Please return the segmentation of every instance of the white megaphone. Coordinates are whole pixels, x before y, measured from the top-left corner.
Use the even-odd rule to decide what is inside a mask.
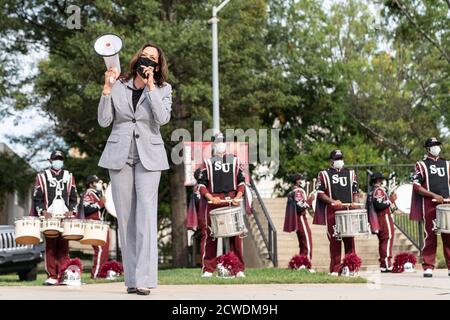
[[[101,36],[96,39],[94,45],[94,49],[96,53],[104,58],[105,63],[108,70],[111,68],[120,75],[121,71],[119,57],[119,53],[122,47],[122,40],[119,36],[112,34],[106,34]],[[110,77],[110,83],[114,83],[116,79],[114,77]]]

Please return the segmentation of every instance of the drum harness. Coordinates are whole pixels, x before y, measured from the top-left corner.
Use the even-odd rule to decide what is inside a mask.
[[[63,179],[59,180],[52,176],[51,172],[48,169],[44,171],[49,182],[50,186],[56,186],[55,193],[55,197],[50,205],[47,210],[55,216],[62,215],[66,212],[69,211],[66,205],[65,201],[62,197],[62,191],[64,188],[64,184],[69,182],[70,177],[71,177],[70,173],[66,170],[63,171]]]

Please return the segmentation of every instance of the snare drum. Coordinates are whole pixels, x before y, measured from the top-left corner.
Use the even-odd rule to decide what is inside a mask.
[[[444,234],[450,233],[450,204],[441,204],[436,207],[436,212],[435,229],[436,233],[446,233]]]
[[[353,210],[340,210],[335,212],[335,216],[336,224],[334,227],[335,231],[334,236],[338,239],[345,237],[351,237],[363,235],[369,236],[370,232],[370,224],[368,223],[368,219],[367,210],[363,209],[355,209]]]
[[[230,237],[247,233],[247,230],[245,226],[243,215],[243,211],[242,206],[231,206],[229,207],[223,207],[211,210],[210,212],[211,222],[212,235],[217,238],[222,237]]]
[[[61,227],[61,219],[59,218],[55,218],[51,217],[53,218],[47,218],[42,220],[41,223],[41,230],[47,238],[55,238],[59,236],[62,230]]]
[[[78,219],[64,219],[63,222],[63,231],[62,235],[64,239],[69,240],[73,240],[77,241],[83,238],[84,234],[84,220]]]
[[[81,244],[85,244],[99,246],[103,246],[106,244],[109,227],[109,223],[104,221],[92,220],[85,220],[84,225],[84,237],[80,241]]]
[[[24,217],[15,220],[15,242],[18,244],[23,245],[21,244],[27,245],[29,244],[34,245],[39,244],[40,240],[40,219],[37,217]]]

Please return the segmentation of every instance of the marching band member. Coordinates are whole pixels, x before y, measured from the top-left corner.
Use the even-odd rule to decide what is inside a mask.
[[[189,202],[187,213],[186,224],[186,228],[195,231],[199,228],[205,227],[207,226],[203,223],[204,217],[203,210],[206,208],[205,199],[201,197],[201,193],[200,195],[198,180],[201,174],[201,168],[197,168],[193,174],[196,181],[196,183],[193,188],[193,193],[191,194],[191,198]]]
[[[217,240],[208,232],[211,225],[211,219],[209,213],[211,210],[230,205],[227,203],[221,203],[221,200],[229,198],[233,200],[231,205],[238,206],[245,192],[245,179],[243,170],[241,166],[239,158],[232,154],[227,154],[223,135],[219,133],[214,136],[213,145],[213,157],[204,161],[202,167],[198,181],[199,189],[201,196],[212,203],[207,205],[203,211],[205,224],[202,229],[203,234],[201,240],[202,268],[202,277],[211,277],[216,268]],[[236,275],[238,277],[244,277],[244,264],[242,250],[242,239],[238,236],[230,237],[230,251],[234,252],[243,267]]]
[[[83,201],[83,208],[85,219],[94,220],[103,220],[102,212],[105,206],[106,199],[102,193],[103,189],[103,186],[99,179],[96,175],[91,175],[86,178],[86,185],[87,189],[83,196],[82,203]],[[91,278],[93,279],[97,278],[102,266],[108,262],[109,242],[109,234],[108,232],[106,243],[104,246],[97,246],[93,245],[94,254],[93,259],[93,266],[91,272]]]
[[[51,168],[37,174],[33,195],[34,208],[32,208],[31,215],[47,218],[52,217],[52,206],[56,203],[55,199],[63,199],[66,211],[63,215],[67,218],[74,218],[77,214],[77,192],[74,178],[68,170],[63,170],[64,152],[57,150],[52,153],[49,160],[51,164]],[[60,233],[57,237],[53,238],[45,237],[45,267],[48,277],[43,285],[54,285],[58,284],[58,276],[61,271],[60,269],[69,258],[69,249],[68,240],[65,240]]]
[[[294,173],[291,178],[293,185],[292,190],[288,193],[284,225],[284,232],[290,232],[296,231],[300,250],[299,254],[307,257],[311,262],[312,256],[312,234],[308,222],[306,218],[307,208],[310,208],[312,202],[312,198],[308,199],[307,195],[304,189],[306,182],[303,176],[298,173]]]
[[[410,219],[416,221],[424,221],[424,245],[422,253],[423,260],[422,265],[424,272],[424,277],[432,277],[435,262],[437,245],[437,236],[434,231],[433,224],[433,220],[436,219],[436,205],[444,203],[444,198],[449,198],[450,178],[449,170],[450,168],[450,162],[438,156],[441,150],[441,143],[434,136],[427,139],[424,145],[427,151],[427,155],[420,161],[416,162],[416,169],[413,178],[413,187],[411,209]],[[444,254],[450,277],[450,234],[442,233],[442,238]]]
[[[331,167],[320,172],[318,176],[317,191],[317,199],[313,224],[327,225],[327,234],[330,244],[330,271],[331,275],[335,276],[339,275],[339,266],[341,262],[341,241],[337,240],[334,235],[335,217],[335,211],[343,209],[343,203],[352,203],[351,208],[355,208],[353,204],[358,202],[358,187],[355,172],[344,167],[343,153],[339,150],[333,150],[330,155]],[[341,240],[343,241],[346,254],[355,253],[355,248],[354,237],[345,237]]]
[[[373,208],[377,214],[378,221],[379,225],[378,232],[376,233],[379,240],[380,270],[382,273],[391,272],[393,267],[391,259],[392,259],[392,248],[394,240],[394,225],[392,216],[390,210],[390,206],[397,198],[396,194],[393,192],[389,198],[385,188],[383,187],[383,183],[386,179],[381,173],[377,172],[371,176],[370,182],[373,187],[373,189],[368,196],[371,202],[369,205],[373,206],[369,210]]]

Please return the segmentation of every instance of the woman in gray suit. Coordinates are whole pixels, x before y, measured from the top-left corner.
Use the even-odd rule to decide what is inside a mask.
[[[170,120],[172,99],[171,85],[166,82],[168,72],[165,56],[158,46],[146,43],[131,59],[128,73],[120,78],[112,69],[105,72],[105,82],[98,108],[98,121],[101,127],[113,126],[98,166],[109,169],[113,199],[116,207],[124,267],[125,283],[128,293],[148,295],[151,288],[155,288],[157,284],[158,252],[157,241],[157,212],[158,188],[162,169],[166,171],[169,167],[163,140],[159,128]],[[112,85],[109,80],[111,76],[117,79]]]

